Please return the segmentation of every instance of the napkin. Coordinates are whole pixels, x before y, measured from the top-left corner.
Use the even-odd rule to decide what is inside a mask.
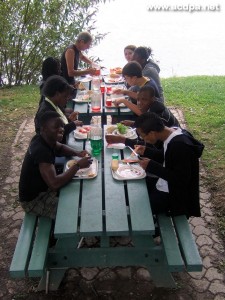
[[[124,143],[116,143],[112,144],[109,144],[108,143],[107,148],[116,149],[124,149],[126,147]]]

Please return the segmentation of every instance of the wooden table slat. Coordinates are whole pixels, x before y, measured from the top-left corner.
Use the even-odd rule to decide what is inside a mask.
[[[103,232],[102,217],[102,187],[101,183],[102,179],[101,169],[101,165],[99,162],[98,170],[98,174],[96,178],[87,180],[83,180],[82,202],[81,211],[81,218],[80,231],[81,235],[99,235]]]
[[[138,234],[144,233],[145,234],[149,233],[153,234],[155,230],[154,222],[152,216],[149,198],[146,184],[145,179],[141,179],[143,180],[137,180],[127,181],[128,194],[129,198],[130,215],[131,217],[132,231],[133,233],[138,232]]]
[[[72,236],[77,234],[77,227],[79,211],[79,202],[80,180],[72,180],[72,181],[60,190],[60,193],[58,206],[55,227],[55,236],[57,237],[64,236],[62,237],[68,236]]]

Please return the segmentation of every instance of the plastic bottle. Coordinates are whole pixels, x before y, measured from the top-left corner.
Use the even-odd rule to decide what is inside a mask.
[[[111,167],[113,171],[116,171],[118,169],[119,165],[119,159],[118,161],[119,158],[117,153],[113,153],[115,154],[112,154],[112,158]]]

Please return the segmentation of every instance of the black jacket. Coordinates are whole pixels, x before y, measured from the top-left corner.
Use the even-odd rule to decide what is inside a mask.
[[[146,148],[144,156],[151,158],[146,170],[147,171],[167,181],[168,183],[169,195],[170,211],[171,215],[179,215],[184,214],[188,217],[193,216],[200,216],[199,185],[199,158],[201,157],[204,147],[204,145],[195,139],[190,133],[185,130],[182,130],[184,134],[176,136],[169,142],[164,156],[164,149],[159,150],[150,148]],[[161,165],[165,159],[165,166]]]

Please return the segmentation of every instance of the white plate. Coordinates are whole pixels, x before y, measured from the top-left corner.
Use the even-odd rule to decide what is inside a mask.
[[[137,137],[136,131],[130,127],[128,127],[127,132],[125,134],[121,134],[118,130],[119,129],[116,129],[111,133],[115,135],[120,135],[130,139],[136,139]]]
[[[122,107],[126,107],[124,103],[119,104],[119,106],[115,106],[113,102],[112,103],[111,107],[110,105],[109,107],[106,103],[105,106],[107,108],[115,108],[113,109],[117,108],[117,109]]]
[[[114,172],[113,170],[112,173],[113,177],[118,180],[132,180],[141,179],[146,177],[146,172],[138,165],[121,165],[120,163],[118,170]]]
[[[87,135],[90,130],[86,133],[83,133],[79,131],[79,130],[83,128],[83,129],[88,128],[90,128],[90,126],[85,126],[81,127],[77,127],[75,131],[74,129],[74,137],[77,139],[87,139]]]
[[[124,149],[126,147],[125,144],[121,143],[116,143],[112,144],[107,144],[107,148],[110,149]]]
[[[78,81],[83,82],[83,83],[90,82],[92,80],[92,76],[88,76],[84,77],[80,77]]]
[[[73,178],[74,179],[92,179],[96,177],[98,173],[98,160],[97,162],[96,158],[91,158],[93,159],[92,163],[89,168],[79,169]],[[66,163],[66,167],[65,170],[68,170],[68,167]]]
[[[89,171],[91,167],[91,164],[90,167],[81,169],[77,171],[76,175],[81,176],[79,175],[87,174],[88,170]],[[69,160],[66,164],[66,170],[68,170],[69,169],[68,164],[70,161],[77,161],[78,163],[79,159],[72,159],[74,160]]]
[[[109,75],[104,77],[104,82],[107,84],[122,83],[124,82],[124,80],[122,76],[120,76],[117,78],[111,78]]]

